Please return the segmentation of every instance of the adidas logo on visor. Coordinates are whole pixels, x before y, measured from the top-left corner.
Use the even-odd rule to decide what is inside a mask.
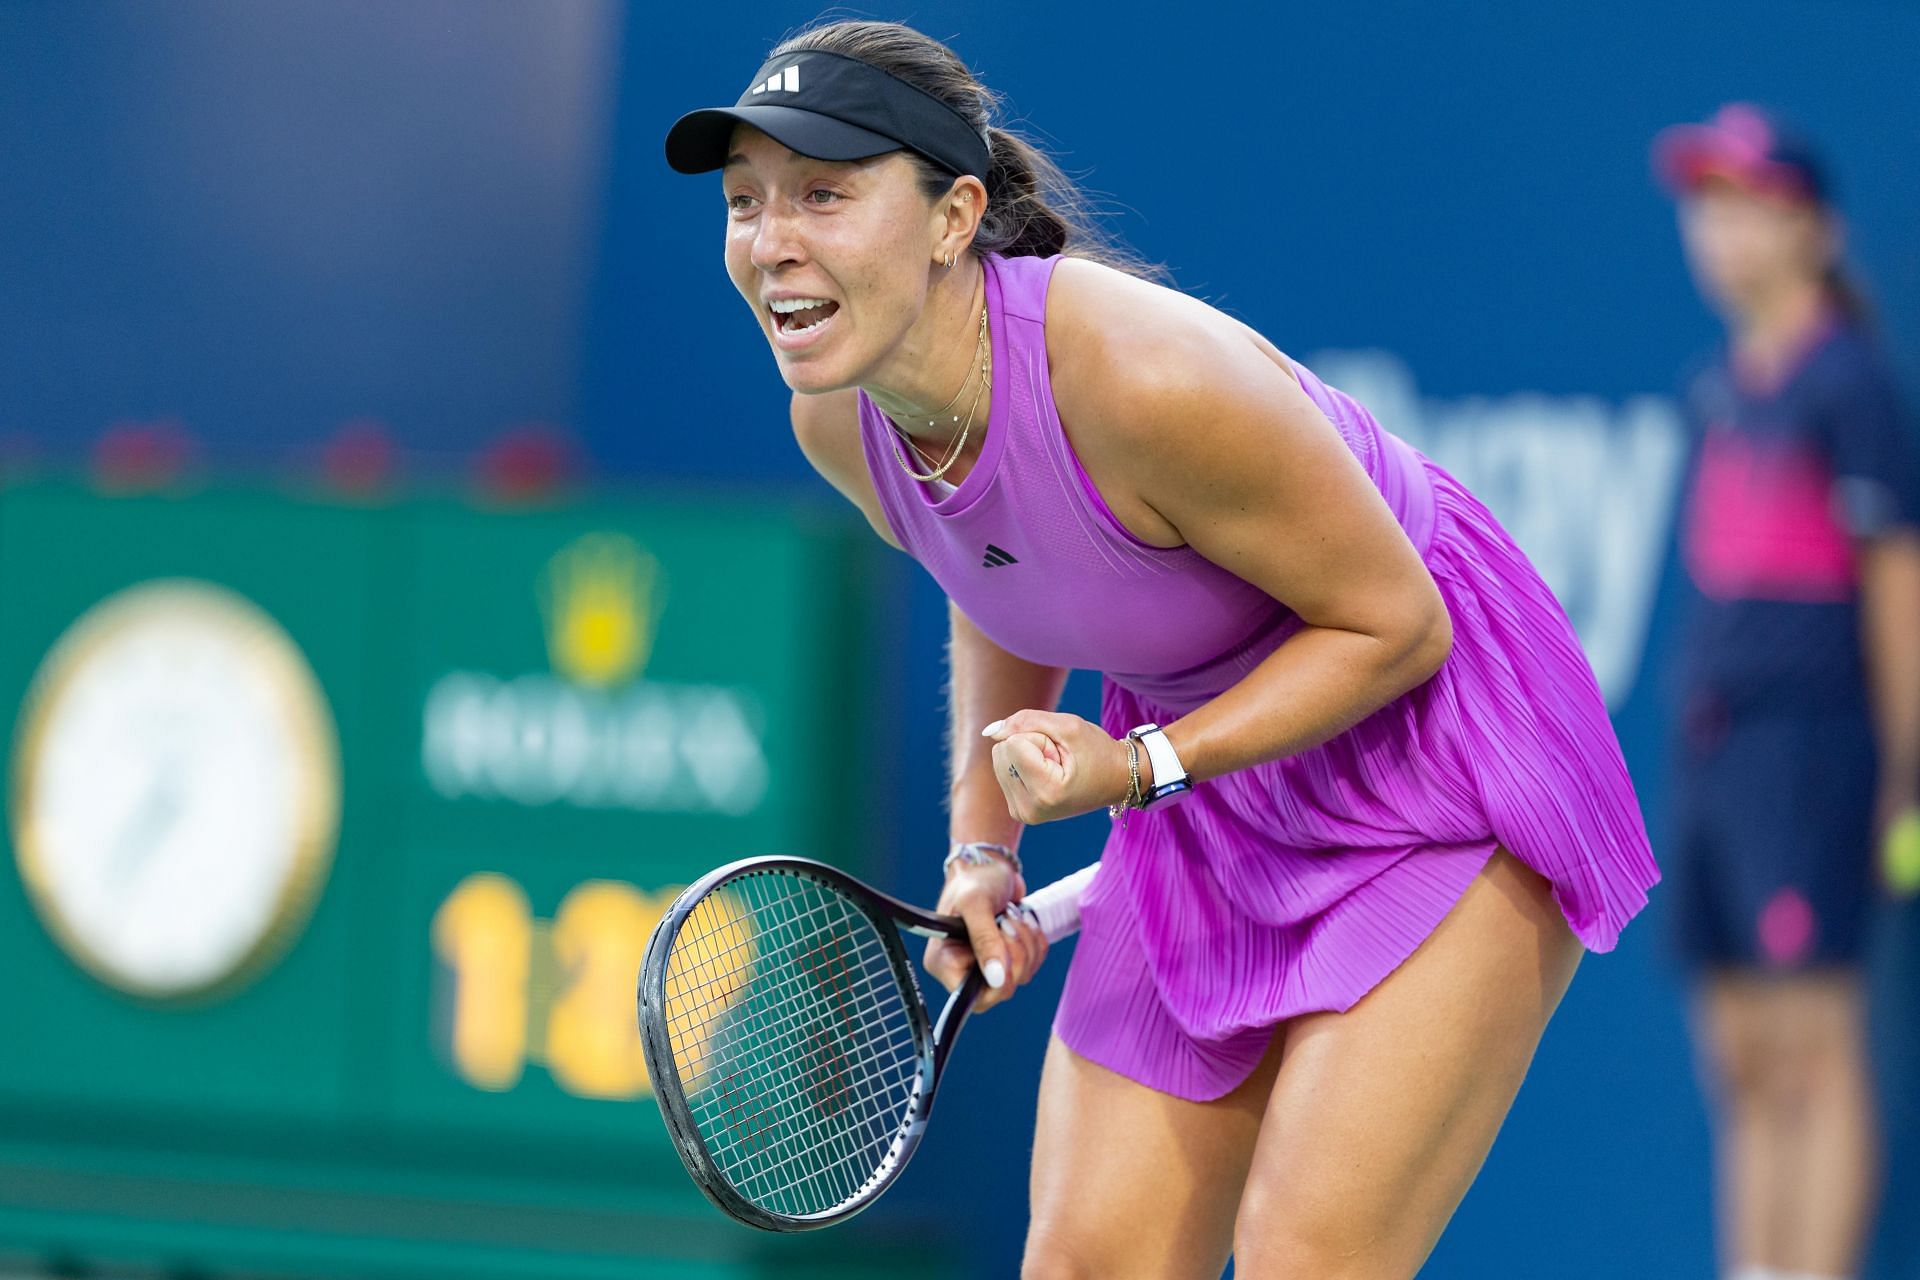
[[[755,85],[751,91],[752,96],[768,92],[799,92],[799,64],[788,66],[782,71],[768,78],[764,83]]]
[[[1009,552],[993,544],[989,543],[986,548],[982,563],[984,568],[1001,567],[1017,563],[1017,559]]]

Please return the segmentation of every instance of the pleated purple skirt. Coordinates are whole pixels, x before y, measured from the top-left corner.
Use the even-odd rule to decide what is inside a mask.
[[[1202,783],[1183,805],[1116,822],[1083,908],[1083,925],[1054,1029],[1075,1053],[1157,1090],[1193,1100],[1217,1099],[1241,1083],[1259,1062],[1275,1025],[1301,1013],[1346,1010],[1392,972],[1439,924],[1499,846],[1547,879],[1572,931],[1590,950],[1608,951],[1659,878],[1634,793],[1595,679],[1559,602],[1490,513],[1450,475],[1425,460],[1434,487],[1435,526],[1426,561],[1450,610],[1455,640],[1449,660],[1431,680],[1319,748]],[[1103,727],[1117,736],[1142,722],[1174,720],[1182,709],[1160,705],[1108,679],[1103,697]]]

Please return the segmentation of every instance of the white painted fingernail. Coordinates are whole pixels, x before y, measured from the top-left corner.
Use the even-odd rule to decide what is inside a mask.
[[[1001,916],[998,921],[999,927],[1003,933],[1010,938],[1017,936],[1017,931],[1011,916]]]
[[[985,726],[982,731],[982,736],[991,737],[1000,732],[1005,723],[1004,719],[997,720]]]
[[[1005,973],[1003,963],[997,959],[987,961],[983,968],[983,972],[990,987],[996,989],[1001,988],[1005,982]]]

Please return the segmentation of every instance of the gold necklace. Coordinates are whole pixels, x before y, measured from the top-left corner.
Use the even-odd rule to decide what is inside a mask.
[[[931,471],[923,474],[913,470],[896,446],[896,455],[911,477],[923,482],[939,480],[957,461],[963,448],[976,413],[980,397],[988,387],[988,383],[983,379],[978,385],[966,419],[950,446],[944,460]],[[910,435],[900,431],[895,427],[900,439],[907,444],[915,456],[932,465],[931,461]],[[954,421],[960,421],[959,416],[954,414]]]
[[[927,482],[941,479],[958,460],[968,437],[982,394],[991,387],[991,351],[988,326],[988,310],[983,292],[979,332],[976,349],[980,377],[963,426],[955,437],[943,461],[930,472],[923,473],[916,471],[896,442],[894,451],[897,460],[906,474],[918,481]],[[909,434],[903,430],[889,416],[888,421],[898,437],[917,453],[921,452]],[[954,405],[973,380],[974,369],[970,365],[967,377],[953,398],[940,412],[944,413]],[[929,428],[935,424],[936,416],[927,420]],[[952,420],[961,421],[956,413]]]
[[[927,425],[930,430],[935,426],[938,417],[947,414],[957,403],[973,380],[974,367],[970,365],[961,385],[947,403],[927,418]],[[983,298],[982,320],[984,325],[985,315]],[[960,418],[954,413],[952,420],[957,422]],[[975,355],[979,354],[978,346]]]

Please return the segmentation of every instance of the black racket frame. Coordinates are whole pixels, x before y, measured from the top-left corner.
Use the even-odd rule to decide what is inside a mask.
[[[951,995],[932,1024],[915,970],[898,930],[924,937],[966,939],[968,930],[961,919],[921,909],[884,894],[838,868],[808,858],[765,856],[740,860],[707,873],[679,894],[654,929],[645,952],[638,987],[638,1011],[643,1049],[654,1095],[678,1156],[699,1189],[721,1212],[749,1226],[773,1232],[802,1232],[832,1225],[859,1213],[895,1181],[920,1143],[951,1048],[985,984],[977,966]],[[831,1209],[807,1215],[787,1215],[770,1210],[741,1194],[719,1169],[697,1127],[677,1074],[666,1017],[667,957],[683,924],[704,897],[745,877],[778,872],[812,880],[841,895],[875,924],[891,969],[909,998],[904,1001],[922,1059],[909,1113],[879,1168],[849,1201]]]

